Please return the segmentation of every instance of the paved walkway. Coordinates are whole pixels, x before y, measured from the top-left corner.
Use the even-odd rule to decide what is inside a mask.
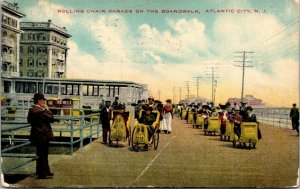
[[[173,132],[170,134],[161,134],[159,146],[156,151],[152,150],[145,152],[135,152],[128,149],[128,145],[125,141],[122,147],[117,148],[108,146],[101,144],[101,139],[97,139],[82,149],[75,152],[74,156],[63,155],[59,156],[55,155],[50,155],[50,166],[55,175],[53,179],[42,180],[38,180],[32,175],[14,185],[14,187],[71,187],[75,188],[82,187],[145,187],[149,186],[160,187],[288,187],[297,185],[299,161],[299,139],[295,130],[285,129],[263,125],[260,126],[264,138],[258,142],[256,148],[251,150],[234,148],[231,142],[221,141],[219,136],[204,136],[202,129],[196,129],[182,120],[175,118],[173,120]],[[34,174],[34,168],[28,169],[30,174]]]

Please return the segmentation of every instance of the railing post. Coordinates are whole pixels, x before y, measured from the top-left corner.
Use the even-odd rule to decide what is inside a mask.
[[[89,123],[90,131],[90,144],[92,141],[93,134],[92,136],[93,130],[93,126],[94,126],[92,122],[92,116],[91,118],[91,122]]]
[[[84,120],[83,122],[84,118],[85,117],[80,117],[80,148],[84,147],[83,146],[83,124]]]
[[[74,151],[74,147],[73,144],[74,146],[73,140],[74,142],[73,135],[73,130],[74,132],[73,127],[73,117],[71,117],[70,120],[70,127],[71,131],[70,129],[71,141],[71,155],[73,155]]]
[[[99,138],[100,128],[100,122],[98,118],[97,123],[97,138]],[[100,118],[100,114],[99,112],[99,116]]]

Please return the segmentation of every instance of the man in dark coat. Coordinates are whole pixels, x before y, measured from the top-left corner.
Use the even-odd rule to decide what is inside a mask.
[[[296,130],[298,134],[299,137],[299,112],[298,108],[297,108],[295,103],[294,102],[293,107],[290,112],[290,116],[292,123],[293,130],[297,129]]]
[[[54,174],[50,172],[48,160],[49,141],[53,138],[53,134],[52,129],[50,123],[54,123],[54,118],[52,113],[49,109],[46,104],[46,99],[42,93],[36,93],[33,98],[34,102],[34,106],[29,110],[27,120],[31,125],[30,140],[36,147],[37,160],[36,161],[36,172],[38,179],[45,179],[52,178]]]
[[[107,103],[106,105],[102,107],[100,114],[100,119],[102,126],[102,137],[103,139],[102,144],[107,144],[108,134],[110,130],[110,111],[109,106]],[[109,143],[111,143],[110,140]]]

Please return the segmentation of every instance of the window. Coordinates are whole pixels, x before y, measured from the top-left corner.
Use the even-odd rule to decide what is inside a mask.
[[[66,89],[66,85],[62,84],[61,85],[61,93],[62,95],[66,95],[67,94]]]
[[[43,71],[40,71],[36,72],[36,77],[44,77],[44,75]]]
[[[33,54],[34,52],[34,46],[30,46],[28,47],[29,49],[29,53]]]
[[[30,70],[28,72],[28,77],[34,77],[35,73],[34,75],[34,71]]]
[[[23,46],[20,46],[20,53],[23,53]]]
[[[28,66],[33,67],[34,65],[34,59],[33,58],[29,58],[28,61]]]
[[[2,16],[2,22],[6,24],[7,22],[7,17],[6,16]]]
[[[18,82],[17,80],[16,85],[16,93],[35,93],[36,91],[36,83],[30,82]]]
[[[37,52],[40,53],[42,52],[42,47],[40,46],[37,47]]]
[[[3,48],[2,51],[3,53],[7,53],[8,49],[7,51],[7,48]]]
[[[23,59],[20,59],[19,66],[22,67],[23,65]]]
[[[6,37],[7,36],[7,32],[5,31],[3,31],[2,34],[3,37]]]
[[[93,96],[98,96],[99,94],[99,86],[93,86]]]
[[[31,40],[33,40],[33,34],[31,33],[28,34],[28,39]]]
[[[8,93],[9,91],[10,93],[11,83],[10,81],[4,81],[4,92]]]
[[[41,40],[43,36],[43,33],[38,33],[37,36],[37,40]]]

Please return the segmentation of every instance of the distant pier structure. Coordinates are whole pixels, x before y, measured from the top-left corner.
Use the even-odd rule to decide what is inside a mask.
[[[53,78],[25,77],[1,76],[2,83],[1,88],[1,95],[8,99],[10,105],[28,105],[32,104],[32,98],[34,93],[41,92],[45,94],[46,98],[80,98],[80,106],[88,105],[94,108],[99,108],[99,105],[105,101],[113,101],[116,96],[118,96],[121,103],[129,104],[138,102],[138,100],[147,99],[148,93],[147,85],[130,81],[95,80],[88,80],[84,79],[80,80],[77,79]]]

